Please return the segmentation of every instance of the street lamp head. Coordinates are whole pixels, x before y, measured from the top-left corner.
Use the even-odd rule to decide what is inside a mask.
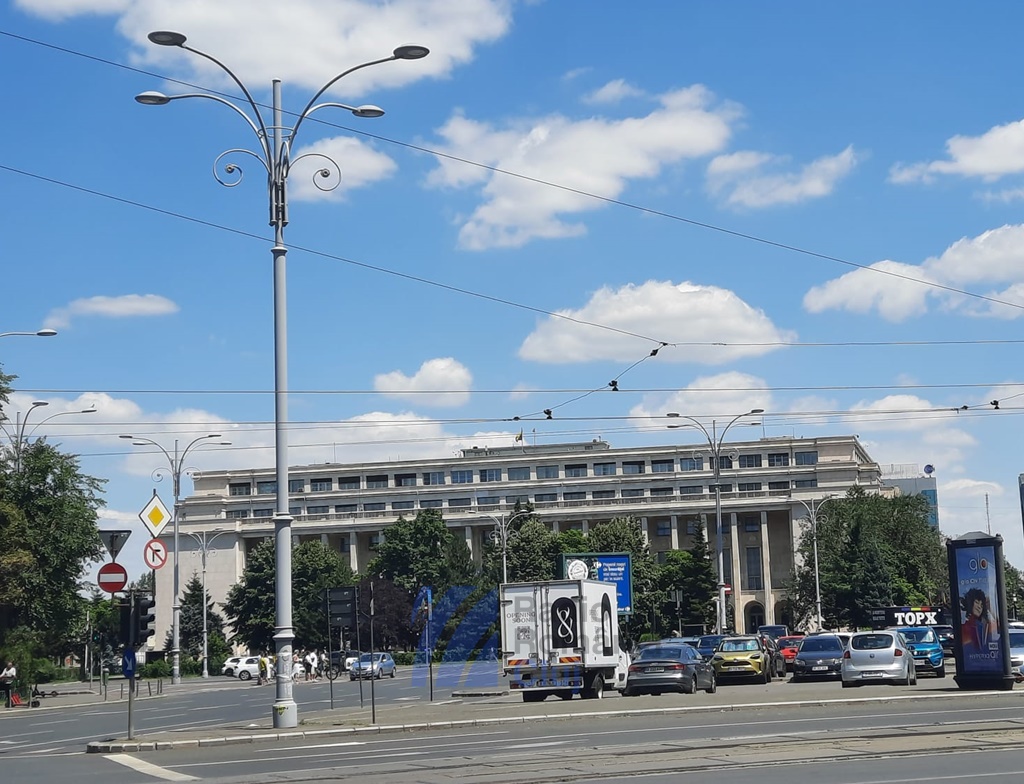
[[[48,401],[34,401],[30,407],[32,409],[49,405]]]
[[[397,48],[392,52],[396,59],[411,60],[421,59],[425,57],[430,53],[427,47],[411,44],[413,45],[404,45]]]
[[[47,328],[36,331],[35,335],[47,337],[54,336],[58,334],[55,329]]]
[[[86,408],[79,411],[78,413],[87,414],[91,413],[95,413],[98,409],[95,405],[91,405]]]
[[[127,434],[121,434],[123,435],[119,435],[119,438],[123,439],[134,440],[135,436]]]
[[[362,105],[352,109],[352,114],[358,117],[365,118],[377,118],[382,116],[385,114],[384,110],[377,106],[373,105]]]
[[[170,102],[171,98],[157,91],[146,91],[135,96],[135,100],[139,103],[145,105],[154,105],[152,106],[164,105]]]
[[[185,35],[177,32],[169,31],[155,31],[148,34],[148,38],[152,43],[163,46],[181,46],[185,43],[187,39]]]
[[[747,413],[752,414],[760,414],[764,413],[764,409],[758,408],[756,408]]]
[[[220,434],[209,434],[205,436],[203,438],[212,439],[216,438],[220,438],[224,437]]]

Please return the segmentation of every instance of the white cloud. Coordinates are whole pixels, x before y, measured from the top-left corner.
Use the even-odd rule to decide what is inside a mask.
[[[709,155],[723,148],[739,111],[733,106],[719,103],[705,87],[695,86],[660,96],[660,106],[644,116],[615,119],[594,117],[580,120],[554,115],[533,120],[511,121],[501,128],[455,115],[438,132],[444,141],[436,146],[440,152],[524,176],[515,178],[441,157],[427,181],[433,186],[458,187],[480,186],[483,201],[463,223],[459,237],[460,247],[476,251],[496,247],[519,247],[536,238],[563,238],[585,233],[584,224],[564,218],[606,206],[589,194],[607,198],[618,198],[633,180],[655,178],[665,167],[685,159]],[[560,184],[566,189],[549,187],[522,177]]]
[[[175,30],[188,36],[188,43],[227,64],[254,92],[270,87],[272,79],[280,78],[290,86],[316,90],[338,73],[354,65],[388,56],[396,46],[414,42],[432,49],[424,60],[388,62],[355,72],[339,81],[329,94],[356,98],[376,89],[403,86],[425,78],[442,77],[473,58],[475,48],[502,38],[511,27],[511,0],[391,0],[385,4],[374,0],[289,0],[286,4],[273,0],[149,0],[17,0],[21,9],[49,19],[66,19],[76,15],[95,14],[117,15],[117,30],[134,44],[132,64],[218,89],[230,84],[228,77],[209,61],[178,49],[153,45],[145,37],[153,30]]]
[[[993,181],[1006,175],[1024,172],[1024,120],[993,127],[980,136],[955,136],[946,141],[947,159],[909,164],[896,163],[890,170],[890,181],[897,184],[905,184],[915,182],[932,182],[939,175],[956,175],[981,178],[986,181]]]
[[[680,442],[700,441],[700,431],[683,417],[691,416],[697,418],[710,431],[715,420],[717,435],[721,436],[721,429],[739,413],[760,408],[770,412],[772,408],[771,393],[764,379],[740,372],[733,371],[715,375],[699,377],[675,393],[646,395],[641,403],[631,409],[629,416],[648,420],[641,426],[654,427],[685,426],[678,428]],[[740,418],[730,431],[734,440],[751,439],[760,436],[761,415],[752,415],[745,418]],[[667,418],[669,412],[681,414],[681,418]],[[752,423],[757,423],[757,436],[752,435]]]
[[[426,360],[413,376],[407,376],[400,371],[377,375],[374,380],[374,386],[376,390],[394,398],[413,400],[420,404],[447,407],[457,407],[468,402],[470,395],[469,391],[472,384],[472,375],[469,370],[455,359],[448,357]]]
[[[290,194],[294,199],[303,200],[342,198],[348,191],[391,177],[397,170],[397,165],[390,157],[377,151],[362,141],[348,137],[336,137],[322,140],[295,152],[294,169],[289,179]],[[320,169],[330,171],[329,177],[325,178],[319,176]],[[340,183],[337,176],[339,168],[341,173]],[[324,190],[336,185],[333,190]]]
[[[886,260],[846,274],[809,290],[804,297],[804,306],[810,312],[817,313],[832,309],[860,313],[876,311],[885,319],[896,322],[927,313],[930,302],[938,302],[947,311],[965,315],[1013,319],[1024,316],[1024,310],[1012,303],[1024,303],[1024,225],[1006,225],[971,238],[960,238],[938,257],[930,257],[917,266]],[[981,294],[999,301],[994,302],[930,287],[928,282],[961,290],[980,285],[1003,285]],[[882,270],[893,274],[879,274],[870,270]]]
[[[583,102],[590,104],[614,104],[628,98],[645,96],[644,91],[630,84],[621,78],[610,82],[583,97]]]
[[[141,295],[134,294],[118,296],[97,296],[75,300],[65,306],[52,310],[44,320],[47,327],[54,328],[68,328],[74,318],[85,317],[116,318],[128,318],[162,316],[179,312],[178,304],[162,296],[151,294]]]
[[[708,188],[714,194],[724,194],[725,202],[730,205],[757,208],[767,207],[779,204],[792,204],[831,194],[838,183],[850,173],[858,162],[858,156],[851,145],[836,155],[821,157],[802,167],[798,172],[774,174],[761,173],[766,166],[786,162],[786,158],[750,151],[744,151],[717,157],[708,167]]]
[[[730,291],[712,286],[702,286],[688,282],[649,281],[641,285],[628,284],[618,289],[602,288],[581,308],[558,311],[563,318],[548,317],[525,339],[519,350],[519,357],[528,360],[551,363],[574,363],[601,360],[632,361],[653,347],[650,342],[636,336],[643,335],[672,344],[711,343],[732,345],[675,345],[661,350],[656,361],[724,364],[744,357],[759,356],[779,348],[760,345],[736,345],[744,343],[763,343],[794,340],[794,333],[776,327],[764,312],[749,305]],[[613,327],[622,334],[581,324],[577,320]]]

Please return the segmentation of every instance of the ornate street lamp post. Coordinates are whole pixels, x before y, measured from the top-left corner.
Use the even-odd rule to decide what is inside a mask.
[[[811,525],[812,529],[816,607],[817,631],[823,630],[822,604],[819,573],[818,544],[818,538],[817,529],[821,507],[835,496],[827,495],[819,500],[811,499],[810,503],[800,499],[796,499],[807,511],[807,518]]]
[[[202,574],[202,605],[203,609],[202,624],[202,633],[203,637],[202,650],[203,665],[202,672],[202,678],[209,678],[208,661],[208,597],[206,583],[207,561],[208,556],[215,556],[217,551],[212,549],[213,542],[221,535],[235,532],[228,530],[221,530],[209,531],[204,530],[197,532],[185,532],[196,541],[198,549],[193,555],[199,554],[201,558]]]

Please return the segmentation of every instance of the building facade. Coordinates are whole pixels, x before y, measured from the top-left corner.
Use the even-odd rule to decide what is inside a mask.
[[[909,496],[919,495],[927,501],[929,509],[928,516],[929,524],[934,528],[938,529],[939,525],[937,491],[937,481],[933,474],[934,470],[931,465],[926,465],[922,471],[917,464],[891,464],[881,466],[882,483],[886,487],[895,488],[900,495]]]
[[[536,516],[555,531],[582,530],[621,516],[638,518],[655,557],[692,546],[699,525],[703,524],[711,551],[717,552],[714,470],[707,445],[617,448],[596,440],[582,443],[465,449],[455,457],[407,461],[297,466],[290,469],[289,501],[294,542],[316,539],[347,557],[354,572],[365,570],[388,528],[399,516],[414,517],[420,509],[439,509],[448,527],[460,533],[478,562],[484,546],[499,524],[507,522],[517,502],[533,504]],[[720,452],[721,506],[724,571],[738,630],[749,630],[763,623],[787,623],[784,585],[792,572],[806,509],[800,502],[845,493],[850,486],[880,487],[880,471],[854,435],[820,438],[769,438],[724,444]],[[206,582],[211,601],[220,603],[242,575],[249,550],[272,535],[277,488],[273,468],[254,470],[209,471],[194,479],[194,494],[182,500],[179,524],[181,585],[200,570],[201,556],[194,543],[201,534],[218,534],[208,552]],[[157,633],[154,639],[162,642],[170,626],[173,578],[171,567],[157,571]],[[165,529],[163,538],[173,559],[173,531]]]

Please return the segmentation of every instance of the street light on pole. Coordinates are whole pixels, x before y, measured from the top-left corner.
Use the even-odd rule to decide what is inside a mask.
[[[312,182],[321,190],[333,190],[340,182],[340,167],[330,157],[314,152],[292,160],[292,146],[302,122],[321,108],[332,107],[345,109],[358,117],[380,117],[384,110],[372,105],[352,106],[334,102],[316,103],[325,92],[343,77],[367,67],[394,60],[417,60],[429,55],[428,48],[417,45],[406,45],[395,48],[390,56],[366,62],[343,71],[319,89],[298,115],[290,129],[284,126],[280,80],[272,80],[272,118],[268,123],[252,95],[235,73],[211,55],[186,45],[186,35],[171,31],[154,31],[147,36],[153,44],[181,48],[212,62],[228,75],[245,97],[244,109],[217,94],[197,93],[169,96],[156,92],[145,92],[135,97],[138,102],[147,105],[163,105],[182,98],[205,98],[224,105],[239,114],[256,136],[258,152],[242,149],[229,150],[216,158],[215,166],[227,156],[237,153],[252,156],[266,169],[271,224],[275,231],[274,245],[271,250],[273,262],[275,407],[276,508],[274,517],[275,533],[275,629],[275,637],[279,676],[276,680],[275,701],[272,710],[273,727],[293,728],[299,725],[291,675],[293,631],[292,610],[291,518],[288,499],[287,391],[286,247],[284,243],[284,228],[288,222],[287,182],[292,164],[304,157],[316,157],[333,167],[317,169]],[[215,168],[215,178],[225,187],[233,187],[241,181],[242,169],[237,163],[225,163],[224,172],[228,179],[222,179]],[[339,179],[333,186],[319,182],[333,175]]]
[[[717,586],[716,633],[723,634],[727,626],[726,603],[726,594],[724,578],[724,547],[722,527],[721,488],[721,458],[724,439],[730,428],[744,416],[762,414],[765,410],[757,408],[734,416],[723,429],[720,435],[716,431],[716,421],[712,420],[712,428],[710,432],[701,421],[693,417],[673,412],[668,413],[667,417],[686,419],[689,424],[670,424],[668,428],[677,428],[694,427],[700,431],[708,442],[713,463],[715,498],[716,528]]]
[[[0,338],[11,336],[33,336],[48,337],[58,335],[57,330],[47,328],[34,331],[12,331],[0,333]]]
[[[47,422],[58,417],[76,414],[95,413],[97,409],[94,405],[84,409],[59,412],[45,418],[34,425],[31,429],[27,429],[29,418],[32,411],[49,405],[48,401],[34,401],[24,414],[18,413],[12,431],[5,427],[0,418],[0,429],[8,438],[14,459],[15,472],[21,473],[23,453],[27,441],[38,428]]]
[[[208,604],[206,584],[207,560],[208,555],[212,556],[216,555],[216,550],[211,550],[214,541],[221,535],[235,532],[230,530],[221,530],[209,531],[204,530],[197,532],[185,532],[196,541],[201,558],[202,572],[203,639],[202,656],[203,660],[202,677],[209,678],[208,665]]]
[[[118,436],[123,439],[131,440],[134,446],[155,446],[167,460],[172,480],[173,502],[172,520],[174,549],[173,566],[172,621],[172,684],[180,684],[181,679],[180,660],[180,607],[179,588],[180,584],[179,555],[180,480],[183,472],[187,474],[189,469],[184,468],[184,463],[189,454],[201,445],[210,444],[209,440],[222,438],[221,434],[208,434],[194,439],[179,453],[178,438],[174,442],[173,454],[156,441],[149,438],[126,434]],[[164,469],[158,467],[152,474],[158,482],[162,477]],[[217,445],[230,445],[229,441],[220,441]]]
[[[822,605],[819,572],[818,543],[817,528],[821,506],[835,497],[831,495],[826,495],[816,502],[813,498],[809,503],[801,499],[795,499],[806,509],[812,528],[813,551],[817,626],[818,631],[823,630]]]
[[[495,523],[495,528],[487,535],[492,541],[501,548],[502,562],[502,583],[508,583],[507,560],[507,551],[509,534],[511,525],[517,518],[530,516],[533,513],[522,510],[513,514],[506,518],[504,514],[499,518],[489,514],[482,513]]]

